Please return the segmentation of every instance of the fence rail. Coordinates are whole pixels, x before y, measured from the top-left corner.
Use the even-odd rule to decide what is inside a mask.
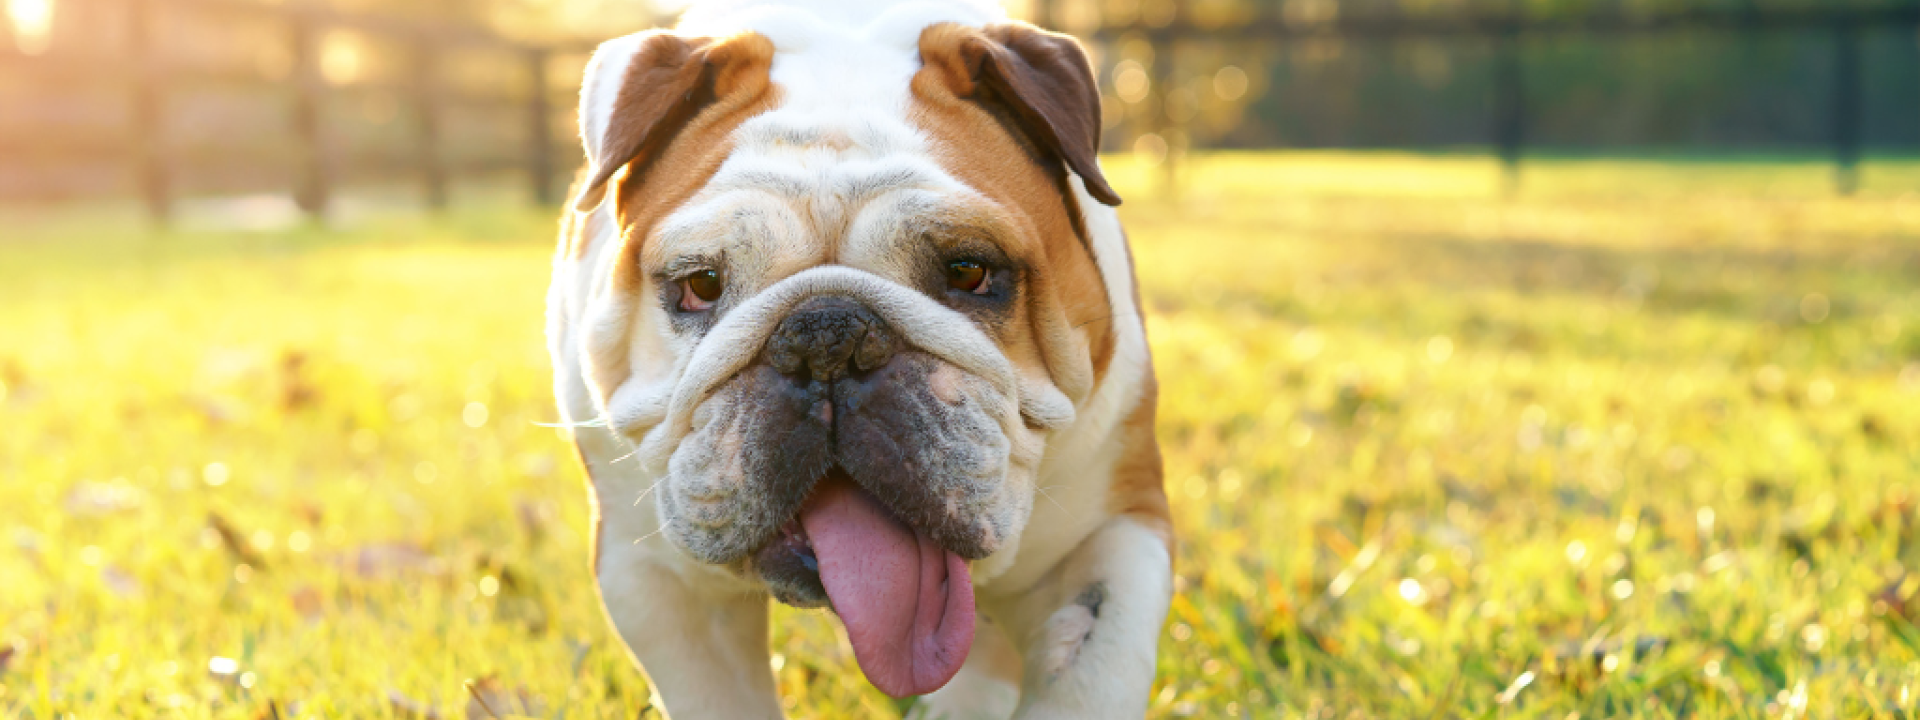
[[[0,157],[19,159],[122,159],[131,165],[133,182],[150,216],[163,225],[172,218],[177,201],[175,180],[184,169],[228,162],[247,162],[258,148],[226,146],[183,152],[169,148],[164,116],[171,97],[184,88],[212,85],[275,89],[290,92],[287,129],[293,141],[294,186],[291,191],[300,210],[319,220],[325,217],[333,201],[344,157],[325,120],[328,101],[349,92],[388,91],[404,97],[414,119],[409,157],[380,159],[383,166],[406,166],[417,174],[429,206],[445,207],[452,174],[477,167],[499,169],[501,161],[452,163],[444,151],[445,110],[451,105],[484,105],[524,113],[525,136],[509,164],[524,172],[534,201],[551,205],[557,201],[554,185],[563,150],[556,147],[554,112],[572,102],[557,95],[548,78],[556,57],[588,54],[595,45],[586,41],[545,44],[524,44],[478,28],[334,11],[313,3],[272,5],[246,0],[122,0],[124,46],[114,55],[74,53],[60,48],[34,55],[0,42],[0,69],[18,71],[40,85],[123,87],[129,118],[119,132],[80,132],[54,136],[0,137]],[[179,12],[225,18],[250,18],[279,24],[292,58],[284,78],[255,69],[173,65],[161,50],[158,23],[163,14]],[[354,31],[407,45],[410,68],[399,83],[365,83],[349,89],[332,86],[322,72],[322,39],[335,30]],[[521,97],[463,93],[444,80],[436,62],[449,49],[484,51],[516,57],[528,89]]]

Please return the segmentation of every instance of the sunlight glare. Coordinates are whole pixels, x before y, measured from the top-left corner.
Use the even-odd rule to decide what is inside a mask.
[[[54,14],[54,0],[7,0],[7,15],[13,30],[15,46],[22,52],[29,55],[37,55],[45,52],[50,43]]]

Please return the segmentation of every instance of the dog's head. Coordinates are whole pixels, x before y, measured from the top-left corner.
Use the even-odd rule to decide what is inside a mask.
[[[1084,202],[1119,203],[1098,168],[1099,96],[1087,58],[1072,39],[1021,25],[918,24],[911,33],[885,29],[886,17],[859,31],[833,29],[804,17],[765,23],[767,30],[714,37],[657,30],[606,44],[588,69],[581,118],[591,168],[577,195],[578,208],[618,227],[612,247],[562,249],[598,259],[581,355],[585,379],[614,429],[636,443],[635,458],[654,479],[665,535],[692,557],[763,580],[776,598],[803,607],[831,603],[847,622],[863,661],[900,637],[926,647],[896,651],[910,665],[953,653],[954,614],[962,604],[971,633],[970,560],[987,573],[1010,562],[1033,505],[1036,473],[1050,435],[1070,425],[1113,352],[1111,303],[1082,218]],[[877,684],[898,695],[928,686],[921,669],[895,683],[868,669]]]

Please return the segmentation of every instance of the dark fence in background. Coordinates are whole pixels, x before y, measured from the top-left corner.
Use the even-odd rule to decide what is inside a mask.
[[[1182,140],[1195,137],[1184,125],[1191,113],[1169,112],[1168,89],[1180,86],[1181,61],[1194,46],[1308,48],[1327,43],[1396,48],[1415,44],[1462,43],[1480,49],[1483,75],[1473,83],[1479,93],[1478,132],[1468,131],[1465,144],[1494,147],[1514,183],[1533,134],[1536,105],[1528,91],[1542,84],[1530,76],[1529,57],[1582,42],[1612,46],[1669,38],[1732,38],[1746,42],[1810,35],[1825,48],[1825,63],[1807,63],[1799,56],[1790,71],[1803,74],[1811,65],[1826,72],[1825,94],[1791,114],[1819,117],[1836,170],[1836,189],[1846,195],[1857,189],[1868,97],[1862,38],[1872,32],[1906,44],[1891,66],[1877,66],[1870,69],[1899,76],[1894,88],[1883,101],[1910,112],[1884,113],[1911,126],[1896,134],[1920,149],[1920,2],[1872,6],[1764,7],[1751,3],[1634,13],[1616,11],[1530,17],[1517,1],[1509,13],[1342,15],[1332,2],[1316,4],[1330,13],[1288,13],[1287,7],[1315,7],[1315,3],[1265,3],[1257,14],[1223,24],[1201,25],[1188,12],[1192,3],[1175,0],[1156,16],[1122,27],[1102,27],[1085,34],[1108,49],[1130,42],[1150,46],[1152,90],[1128,115],[1135,135],[1150,135],[1153,144],[1168,148],[1167,167],[1171,178]],[[1257,107],[1250,110],[1269,116],[1247,123],[1257,127],[1314,114],[1315,95],[1292,107]],[[1043,24],[1055,19],[1056,1],[1038,0],[1037,12]],[[1565,82],[1564,61],[1552,78]],[[1653,74],[1674,74],[1685,69],[1672,67]],[[1442,144],[1461,144],[1457,132]],[[1258,144],[1277,145],[1270,133]],[[1781,147],[1801,144],[1790,138]],[[1391,105],[1374,96],[1376,106]]]
[[[478,29],[329,10],[317,3],[267,4],[245,0],[61,0],[62,21],[47,52],[33,55],[0,41],[0,197],[39,199],[137,193],[153,217],[165,223],[185,195],[289,190],[302,212],[324,218],[343,185],[405,179],[432,208],[445,206],[454,179],[518,173],[535,202],[555,205],[558,186],[579,161],[572,114],[579,72],[593,43],[524,44]],[[1165,157],[1169,175],[1189,146],[1275,144],[1273,132],[1195,133],[1192,101],[1197,49],[1215,65],[1246,48],[1268,52],[1333,43],[1396,47],[1433,42],[1468,43],[1480,49],[1467,120],[1451,117],[1453,137],[1496,149],[1514,177],[1536,131],[1539,100],[1528,48],[1574,39],[1616,45],[1643,38],[1695,34],[1747,37],[1783,33],[1824,37],[1828,95],[1801,112],[1823,118],[1841,193],[1857,184],[1868,83],[1860,39],[1871,31],[1920,37],[1920,3],[1866,7],[1690,9],[1641,14],[1609,13],[1533,17],[1526,14],[1356,15],[1293,12],[1301,7],[1335,7],[1335,3],[1262,3],[1232,22],[1207,24],[1189,12],[1190,3],[1174,0],[1117,25],[1084,24],[1076,30],[1098,48],[1116,148]],[[1311,108],[1274,106],[1271,94],[1264,105],[1236,108],[1256,131],[1280,126]],[[1040,0],[1033,5],[1039,24],[1056,26],[1056,1]],[[1372,96],[1335,92],[1352,101],[1389,105],[1374,87]],[[330,55],[344,32],[358,54]],[[1123,71],[1130,46],[1149,60]],[[1372,106],[1343,117],[1380,115]]]

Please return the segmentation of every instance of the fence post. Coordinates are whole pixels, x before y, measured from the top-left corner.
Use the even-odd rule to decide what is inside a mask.
[[[165,146],[165,71],[162,59],[154,46],[155,0],[131,0],[129,4],[127,61],[131,64],[133,78],[130,120],[130,133],[137,185],[151,220],[157,227],[166,227],[172,219],[171,175]]]
[[[1493,74],[1493,138],[1502,167],[1504,194],[1511,196],[1519,190],[1523,146],[1525,141],[1526,104],[1519,19],[1511,18],[1503,26],[1496,40]]]
[[[448,203],[448,176],[441,152],[442,118],[439,69],[437,62],[437,43],[432,30],[421,30],[413,42],[411,64],[411,81],[417,136],[415,147],[415,161],[423,187],[425,200],[429,208],[436,212],[443,211]]]
[[[319,21],[311,4],[293,6],[290,17],[295,93],[292,109],[292,130],[299,148],[300,164],[294,193],[296,204],[315,223],[325,222],[330,202],[331,176],[322,117],[325,83],[320,67],[320,34]]]
[[[535,47],[528,50],[526,59],[530,75],[528,168],[534,200],[541,206],[550,207],[556,203],[552,189],[554,162],[552,142],[550,91],[548,83],[550,51],[545,48]]]
[[[1831,112],[1832,134],[1836,165],[1836,181],[1838,192],[1844,196],[1853,194],[1857,190],[1859,180],[1858,165],[1861,151],[1859,127],[1861,114],[1861,62],[1858,38],[1858,29],[1852,19],[1841,19],[1834,27],[1834,87]]]
[[[1148,28],[1153,49],[1153,59],[1150,77],[1154,116],[1153,131],[1158,133],[1166,149],[1162,164],[1164,191],[1168,197],[1179,197],[1179,171],[1189,142],[1184,124],[1175,119],[1172,110],[1172,99],[1175,88],[1176,56],[1187,15],[1183,1],[1170,0],[1173,4],[1173,20],[1164,28]]]

